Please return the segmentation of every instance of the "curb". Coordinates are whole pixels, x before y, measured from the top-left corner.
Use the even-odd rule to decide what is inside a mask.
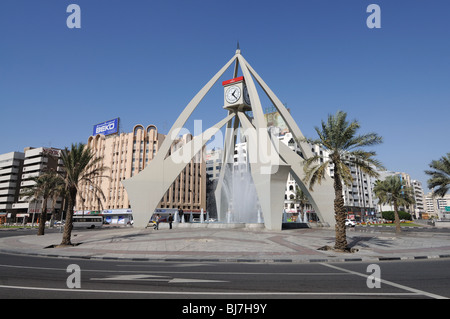
[[[22,252],[0,249],[0,253],[16,255],[22,255],[36,257],[58,258],[65,259],[80,259],[104,261],[117,261],[140,262],[184,262],[219,263],[287,263],[291,264],[296,263],[330,263],[353,262],[371,262],[394,261],[428,260],[443,259],[450,258],[450,254],[429,255],[407,256],[393,256],[364,258],[344,258],[340,257],[332,258],[314,258],[301,260],[289,259],[276,259],[264,258],[260,259],[244,258],[172,258],[154,258],[132,257],[99,256],[67,255],[49,254],[33,252]]]

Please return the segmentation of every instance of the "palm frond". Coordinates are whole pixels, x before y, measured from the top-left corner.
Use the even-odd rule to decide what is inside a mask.
[[[346,164],[354,165],[358,167],[367,175],[377,177],[378,175],[376,168],[381,169],[383,166],[380,161],[374,158],[375,152],[361,150],[363,147],[372,146],[382,142],[382,138],[376,134],[372,133],[361,135],[356,134],[361,125],[355,120],[348,122],[346,113],[342,111],[338,111],[335,115],[328,115],[327,122],[321,121],[321,128],[315,127],[316,132],[318,136],[318,140],[307,140],[311,143],[320,145],[329,152],[329,159],[322,164],[313,166],[312,162],[318,162],[321,157],[315,156],[306,160],[304,169],[305,171],[306,179],[310,184],[310,188],[321,179],[325,177],[323,165],[327,164],[335,167],[335,174],[339,174],[339,179],[349,186],[352,182],[351,170]]]
[[[450,189],[450,153],[447,153],[446,156],[441,157],[439,160],[433,160],[428,166],[433,170],[425,170],[425,174],[430,175],[430,179],[426,182],[428,183],[428,188],[433,189],[433,196],[437,196],[444,197],[446,193],[448,193]]]
[[[414,203],[414,196],[412,187],[407,187],[405,181],[396,175],[392,176],[388,176],[384,181],[377,180],[374,186],[373,193],[379,198],[381,203],[385,204],[389,204],[408,205]]]
[[[318,163],[322,157],[318,155],[316,155],[307,159],[304,163],[305,180],[309,181],[309,189],[313,191],[313,188],[316,183],[321,184],[321,181],[325,178],[327,174],[327,170],[330,163],[329,161],[325,161],[322,163]]]

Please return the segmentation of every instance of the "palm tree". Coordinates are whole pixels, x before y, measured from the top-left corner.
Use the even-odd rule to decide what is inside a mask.
[[[93,190],[96,196],[100,196],[104,199],[104,195],[100,187],[94,182],[98,178],[103,178],[102,173],[106,168],[101,165],[102,157],[95,157],[94,154],[89,147],[82,143],[72,144],[70,151],[67,146],[61,155],[61,157],[63,164],[63,172],[67,194],[68,207],[62,241],[60,245],[72,245],[71,240],[71,234],[73,226],[72,221],[74,211],[73,209],[76,202],[77,195],[82,186],[86,185]],[[85,201],[82,197],[81,201]]]
[[[58,180],[54,186],[53,191],[52,202],[52,206],[51,210],[52,214],[51,213],[50,227],[53,227],[53,224],[56,213],[55,209],[58,198],[60,198],[64,199],[66,196],[65,183],[64,179],[61,175],[57,174]],[[60,212],[61,215],[63,207],[61,207]]]
[[[401,232],[399,215],[398,214],[398,206],[413,204],[414,202],[414,198],[413,191],[411,187],[406,187],[405,181],[401,179],[397,174],[393,176],[389,176],[383,181],[377,180],[374,187],[373,191],[380,201],[380,203],[387,204],[392,204],[394,208],[394,212],[396,228],[397,233]]]
[[[296,189],[295,201],[299,204],[300,208],[300,213],[298,217],[300,220],[304,213],[304,208],[309,202],[309,201],[306,195],[298,185],[297,184]]]
[[[427,170],[424,172],[432,177],[428,181],[428,188],[432,189],[437,188],[432,194],[443,197],[449,191],[450,187],[450,153],[447,153],[447,155],[442,157],[438,160],[433,160],[429,165],[432,170]]]
[[[327,174],[327,170],[329,167],[334,169],[334,189],[335,193],[334,206],[336,223],[335,230],[336,235],[334,248],[338,250],[348,250],[345,222],[346,216],[346,211],[344,206],[343,189],[343,184],[352,185],[352,177],[349,165],[353,165],[369,176],[377,177],[378,174],[375,168],[382,168],[382,164],[373,157],[377,154],[372,151],[364,151],[362,147],[372,146],[382,143],[382,138],[375,133],[370,133],[362,135],[356,135],[360,125],[356,120],[348,122],[346,113],[342,111],[338,111],[335,115],[329,115],[326,123],[322,121],[321,128],[314,127],[319,137],[317,140],[308,140],[313,144],[319,144],[330,153],[328,159],[324,159],[322,155],[316,154],[305,161],[304,169],[305,171],[305,179],[308,183],[311,191],[316,182],[320,184]]]
[[[52,199],[58,196],[60,187],[64,182],[60,176],[53,171],[49,171],[37,177],[32,178],[34,185],[30,187],[25,189],[22,193],[23,196],[27,196],[36,200],[39,198],[42,198],[43,202],[40,219],[39,220],[39,226],[37,235],[44,235],[45,231],[45,224],[47,217],[47,203],[50,198]]]

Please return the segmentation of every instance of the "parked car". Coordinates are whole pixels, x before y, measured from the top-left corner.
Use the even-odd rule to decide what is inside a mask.
[[[345,222],[345,226],[351,227],[355,227],[356,225],[356,223],[352,220],[346,219]]]

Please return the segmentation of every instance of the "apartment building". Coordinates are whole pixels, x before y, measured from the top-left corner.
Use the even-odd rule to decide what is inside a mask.
[[[424,198],[422,185],[420,181],[414,180],[411,179],[410,175],[404,172],[395,172],[385,170],[387,171],[380,171],[380,180],[385,180],[387,176],[399,176],[402,182],[404,182],[405,187],[411,188],[413,190],[413,194],[415,202],[415,204],[399,207],[399,209],[409,213],[415,218],[421,218],[422,214],[426,211]],[[392,204],[383,204],[380,209],[383,211],[393,211],[394,209]]]
[[[284,208],[286,212],[293,213],[299,212],[301,209],[301,205],[297,198],[297,193],[298,185],[291,174],[289,174],[286,185],[285,193],[285,197]],[[294,139],[291,133],[281,133],[281,130],[275,127],[271,127],[271,134],[277,136],[278,136],[279,140],[290,147],[294,152],[301,154],[301,151]],[[303,206],[304,211],[309,211],[310,213],[313,209],[311,204],[307,203],[304,208]]]
[[[165,135],[158,133],[157,127],[153,125],[144,126],[135,125],[132,132],[109,135],[100,134],[89,137],[87,144],[93,151],[96,156],[103,158],[101,165],[106,168],[102,177],[96,178],[95,183],[102,191],[104,198],[102,198],[101,193],[85,185],[82,189],[77,199],[76,210],[87,210],[91,211],[131,209],[128,196],[122,181],[131,177],[143,170],[156,155],[160,146],[165,139]],[[205,162],[199,153],[186,167],[177,178],[161,200],[158,208],[181,208],[186,211],[204,209],[206,208],[206,175]],[[172,145],[171,152],[191,140],[192,136],[184,135]]]
[[[429,193],[425,195],[425,214],[423,214],[423,218],[425,219],[429,219],[430,218],[434,215],[437,216],[436,212],[435,214],[434,203],[433,194],[431,193]]]
[[[42,209],[43,203],[43,199],[34,199],[23,196],[20,196],[20,193],[25,189],[34,185],[36,183],[31,179],[34,177],[38,177],[48,170],[53,170],[58,173],[62,170],[61,149],[41,147],[37,148],[28,147],[24,149],[24,156],[23,167],[20,182],[19,191],[19,197],[12,206],[13,212],[20,217],[26,217],[30,218],[35,217],[34,221],[36,221],[39,216],[35,214],[40,214]],[[62,200],[60,197],[56,202],[54,209],[58,211],[61,210],[62,204]],[[47,205],[47,213],[50,213],[53,206],[53,200],[49,198]]]
[[[376,212],[376,205],[372,190],[374,185],[375,179],[362,172],[357,166],[349,164],[352,176],[352,185],[344,185],[343,190],[344,204],[350,218],[358,220],[365,220],[377,217]],[[289,212],[299,211],[300,207],[300,203],[296,200],[297,184],[290,174],[289,175],[286,187],[285,200],[285,209]],[[285,133],[278,136],[280,141],[284,143],[300,155],[301,151],[291,133]],[[318,145],[310,145],[312,153],[320,156],[320,164],[328,160],[329,154],[327,151]],[[328,167],[328,173],[332,179],[334,175],[333,167]],[[305,208],[306,211],[314,209],[308,203]]]
[[[349,165],[352,177],[352,185],[344,185],[343,191],[344,201],[346,207],[350,218],[353,216],[355,220],[365,221],[374,219],[381,216],[376,214],[377,211],[376,206],[376,200],[374,196],[373,189],[375,182],[375,178],[369,176],[365,173],[357,166],[352,164],[347,164]]]
[[[413,209],[415,216],[415,218],[422,218],[422,214],[425,213],[425,202],[423,189],[422,184],[420,181],[416,180],[412,180],[411,182],[414,194],[415,203],[413,205]]]
[[[443,219],[450,219],[450,194],[447,194],[443,197],[437,196],[433,196],[433,193],[428,193],[425,197],[425,202],[426,212],[424,215],[424,219],[436,218]]]
[[[373,190],[375,179],[362,172],[357,166],[350,166],[353,179],[352,185],[348,186],[344,185],[343,192],[345,207],[348,213],[349,217],[358,220],[365,220],[377,217],[376,200],[373,194]],[[308,212],[308,220],[317,220],[312,205],[308,203],[301,203],[298,199],[297,193],[298,185],[290,173],[286,182],[284,208],[287,213],[296,213],[300,211],[303,204],[303,212]],[[218,178],[221,167],[222,150],[209,150],[207,153],[207,174],[212,181]],[[291,133],[273,126],[270,128],[272,136],[277,136],[280,142],[284,143],[297,153],[301,155],[301,150]],[[235,148],[234,155],[234,165],[236,166],[238,162],[247,163],[246,143],[238,143]],[[321,156],[320,161],[322,163],[328,159],[328,152],[318,145],[310,145],[311,149],[313,153]],[[331,178],[333,177],[333,168],[329,166],[328,171]]]
[[[213,181],[218,179],[222,165],[222,159],[223,153],[222,149],[217,149],[215,148],[210,150],[206,150],[206,173],[209,180]]]
[[[0,224],[5,223],[7,217],[12,215],[13,211],[12,206],[18,200],[19,194],[20,184],[23,167],[24,157],[24,153],[18,152],[12,152],[0,155]]]

